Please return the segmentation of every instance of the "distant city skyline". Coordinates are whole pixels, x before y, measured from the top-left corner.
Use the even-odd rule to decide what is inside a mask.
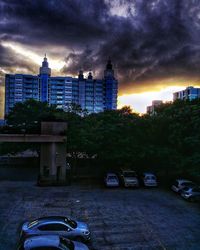
[[[86,5],[82,0],[38,1],[12,1],[0,0],[0,106],[0,117],[2,113],[4,77],[5,73],[25,73],[36,74],[44,53],[47,53],[52,71],[52,75],[76,75],[81,68],[87,73],[91,68],[96,78],[100,76],[108,57],[112,59],[119,82],[119,106],[130,105],[136,112],[144,112],[153,99],[172,100],[172,93],[188,86],[200,86],[200,25],[199,17],[200,5],[197,1],[159,0],[122,1],[118,0],[89,0]]]
[[[58,109],[67,110],[72,103],[79,105],[83,110],[87,110],[88,113],[97,113],[106,110],[116,110],[117,108],[118,85],[111,59],[108,59],[103,72],[102,73],[102,78],[98,79],[94,78],[91,71],[90,71],[86,77],[81,69],[76,77],[68,76],[51,76],[51,68],[49,65],[48,59],[45,52],[43,60],[38,70],[38,74],[6,74],[5,79],[5,114],[7,115],[17,102],[24,102],[30,99],[33,99],[37,101],[46,102],[50,105],[55,105]]]

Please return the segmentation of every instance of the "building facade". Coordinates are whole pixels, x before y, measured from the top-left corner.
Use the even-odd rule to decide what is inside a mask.
[[[82,109],[86,109],[90,113],[94,113],[101,112],[105,110],[113,110],[117,109],[118,82],[114,75],[114,71],[110,59],[106,66],[103,79],[93,79],[92,73],[90,71],[87,78],[85,78],[82,71],[80,71],[77,78],[67,76],[61,77],[55,77],[51,76],[51,70],[49,67],[46,54],[40,68],[39,75],[11,74],[6,74],[5,79],[5,114],[8,114],[11,108],[18,102],[23,102],[29,99],[34,99],[38,101],[46,102],[50,105],[56,105],[57,108],[65,110],[72,103],[80,105]]]
[[[153,102],[152,100],[152,105],[151,106],[147,106],[147,114],[152,115],[156,114],[156,110],[159,106],[163,104],[163,101],[161,100],[154,100]]]
[[[0,127],[5,125],[5,120],[4,119],[0,119]]]
[[[178,99],[183,100],[194,100],[192,99],[200,98],[200,88],[197,88],[190,86],[188,87],[184,90],[173,93],[173,99],[174,101]]]

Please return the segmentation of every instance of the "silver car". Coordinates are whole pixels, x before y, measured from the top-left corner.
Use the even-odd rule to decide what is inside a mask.
[[[183,179],[177,179],[173,184],[171,187],[172,190],[177,193],[180,193],[183,188],[186,187],[193,187],[197,185],[193,182],[189,180]]]
[[[104,180],[106,187],[118,187],[119,185],[119,180],[116,174],[114,173],[107,173],[106,178],[105,176]]]
[[[139,187],[139,182],[138,177],[135,171],[131,170],[124,170],[122,169],[120,174],[121,180],[124,186],[127,187]]]
[[[53,250],[51,249],[60,250],[89,250],[89,249],[85,244],[78,242],[69,240],[69,239],[56,235],[44,235],[42,236],[34,236],[27,238],[23,243],[22,242],[18,248],[18,250],[34,250],[38,249]]]
[[[73,240],[84,241],[89,241],[90,239],[90,232],[88,227],[86,223],[78,221],[73,220],[69,218],[60,216],[51,216],[49,217],[45,217],[34,220],[29,222],[25,222],[22,227],[21,234],[21,238],[23,239],[29,236],[38,235],[45,235],[54,234],[66,237]]]
[[[142,178],[144,186],[147,187],[156,187],[158,186],[157,179],[155,175],[151,173],[144,173]]]
[[[200,187],[196,186],[192,187],[186,187],[181,190],[181,196],[185,199],[191,201],[200,201]]]

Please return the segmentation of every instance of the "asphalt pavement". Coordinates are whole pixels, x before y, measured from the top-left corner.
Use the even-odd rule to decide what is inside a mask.
[[[180,197],[169,190],[164,190],[160,188],[149,188],[127,189],[123,188],[107,189],[95,184],[75,184],[71,186],[61,187],[38,187],[32,182],[28,182],[0,181],[0,250],[15,250],[19,239],[20,227],[25,220],[29,220],[44,216],[57,215],[62,215],[77,219],[88,223],[92,236],[92,240],[89,247],[94,250],[112,250],[153,249],[196,250],[200,249],[200,205],[197,203],[191,203],[184,200]]]

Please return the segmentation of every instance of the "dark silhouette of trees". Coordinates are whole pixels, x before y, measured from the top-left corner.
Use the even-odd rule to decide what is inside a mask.
[[[0,130],[11,133],[19,132],[34,133],[40,131],[40,122],[43,120],[60,120],[68,122],[67,138],[67,154],[71,159],[75,173],[78,159],[88,159],[96,163],[91,166],[99,171],[113,169],[117,169],[121,167],[129,167],[141,172],[149,170],[165,175],[176,174],[200,174],[200,100],[186,101],[177,101],[173,103],[162,104],[158,107],[155,115],[145,115],[141,116],[135,113],[128,107],[113,111],[107,111],[95,114],[89,114],[76,105],[71,105],[65,112],[54,107],[49,107],[46,103],[42,103],[31,100],[24,103],[17,103],[7,117],[7,126]],[[9,146],[3,148],[1,143],[1,152],[9,152]],[[14,152],[19,151],[21,147],[15,147]],[[22,149],[31,145],[25,145]]]

